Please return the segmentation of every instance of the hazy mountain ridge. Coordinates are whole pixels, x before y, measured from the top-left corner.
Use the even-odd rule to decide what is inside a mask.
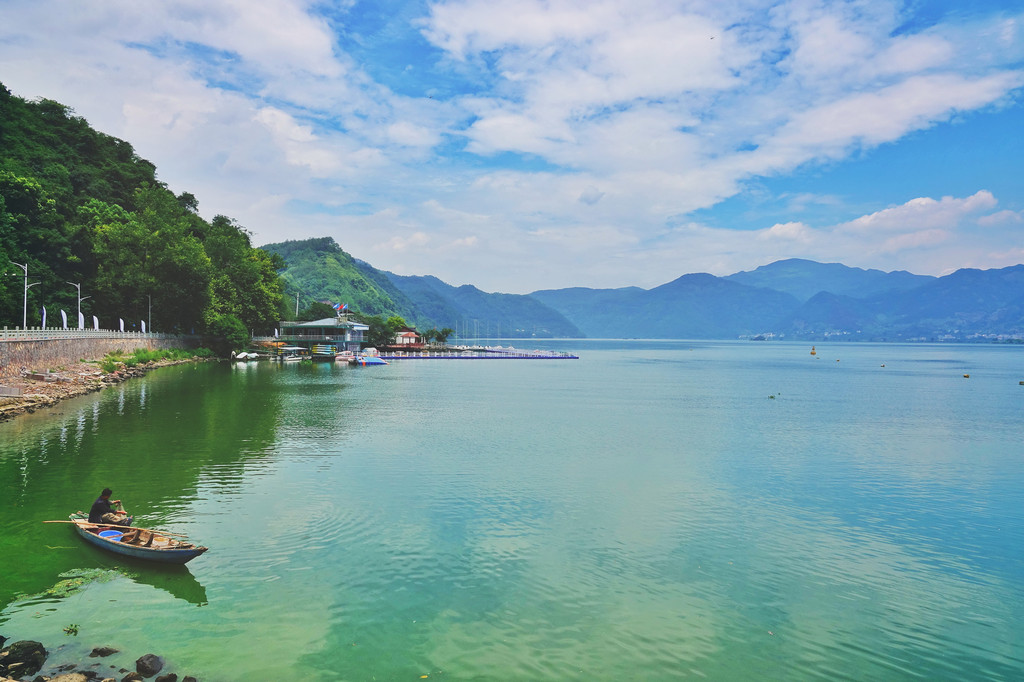
[[[404,276],[380,270],[345,253],[331,238],[269,245],[263,248],[281,255],[288,264],[281,277],[310,297],[348,303],[355,309],[375,315],[399,315],[421,328],[451,326],[462,337],[585,337],[726,339],[761,336],[796,339],[927,340],[935,339],[1024,338],[1024,265],[992,270],[964,269],[939,278],[898,271],[889,273],[798,259],[784,260],[724,277],[694,272],[652,289],[629,287],[614,289],[572,288],[536,291],[528,295],[488,293],[470,285],[452,286],[433,276]]]
[[[379,270],[347,253],[331,237],[268,244],[261,248],[282,257],[287,265],[279,274],[287,286],[286,295],[299,296],[299,309],[314,301],[328,301],[332,303],[347,303],[353,311],[384,317],[397,316],[423,330],[433,327],[459,329],[462,336],[478,333],[482,336],[527,337],[579,337],[583,334],[561,314],[528,295],[487,293],[469,285],[453,287],[432,276],[402,276]]]
[[[969,339],[983,337],[1024,337],[1024,265],[992,270],[963,269],[943,277],[920,276],[902,271],[890,273],[796,259],[790,259],[722,278],[709,275],[687,275],[652,290],[601,290],[571,289],[538,291],[531,294],[563,313],[588,335],[619,336],[634,338],[732,338],[761,335],[800,339],[841,338],[871,340]],[[607,332],[614,320],[618,326],[618,333]]]
[[[581,331],[563,315],[535,298],[527,295],[496,293],[487,293],[471,285],[452,286],[433,276],[403,276],[386,273],[393,283],[416,303],[425,313],[447,321],[442,325],[456,328],[461,324],[466,331],[460,331],[463,337],[469,333],[480,336],[517,338],[528,337],[557,337],[570,338],[582,336]]]

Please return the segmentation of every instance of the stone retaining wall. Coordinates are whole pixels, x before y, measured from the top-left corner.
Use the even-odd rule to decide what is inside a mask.
[[[191,348],[197,347],[195,340],[188,337],[170,337],[168,338],[85,338],[6,341],[0,342],[0,380],[20,376],[22,369],[43,371],[86,360],[100,359],[109,353],[119,350],[129,354],[138,348],[152,349]]]

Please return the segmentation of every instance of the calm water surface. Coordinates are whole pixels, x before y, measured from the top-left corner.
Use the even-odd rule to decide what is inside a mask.
[[[0,425],[0,556],[0,636],[40,640],[67,658],[105,644],[124,651],[104,662],[130,668],[141,653],[158,652],[177,672],[211,680],[590,680],[718,679],[1015,680],[1024,678],[1024,373],[1024,347],[819,344],[813,357],[808,343],[567,342],[582,358],[574,361],[400,361],[384,367],[213,364],[172,368]],[[87,506],[107,484],[146,525],[186,533],[212,550],[178,571],[121,562],[83,543],[67,526],[41,524]],[[67,572],[86,569],[102,578],[69,595],[46,594]]]

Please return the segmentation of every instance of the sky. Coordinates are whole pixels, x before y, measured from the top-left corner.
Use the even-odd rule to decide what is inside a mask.
[[[989,269],[1024,263],[1024,8],[1019,0],[781,0],[102,0],[1,0],[0,5],[0,80],[16,97],[56,99],[105,133],[128,141],[173,192],[194,194],[205,219],[225,214],[253,234],[254,245],[330,235],[350,255],[400,275],[434,275],[448,283],[508,294],[567,287],[654,287],[691,272],[727,275],[789,257],[938,276],[966,267]]]

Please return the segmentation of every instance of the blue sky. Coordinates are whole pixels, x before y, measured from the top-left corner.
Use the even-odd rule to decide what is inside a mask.
[[[329,235],[354,256],[383,269],[510,293],[565,287],[656,286],[689,272],[728,274],[791,257],[940,276],[962,267],[997,268],[1024,262],[1024,11],[1019,2],[748,0],[440,0],[436,1],[140,0],[6,0],[0,7],[0,79],[16,96],[60,100],[101,130],[130,142],[174,192],[193,192],[204,216],[229,215],[254,234],[256,244]]]

